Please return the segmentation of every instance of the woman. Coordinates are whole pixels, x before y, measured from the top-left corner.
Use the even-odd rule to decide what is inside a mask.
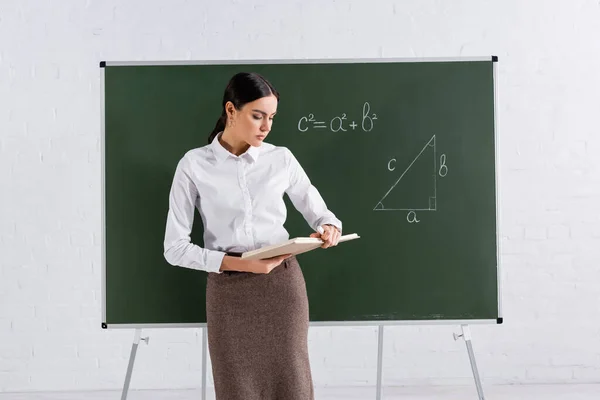
[[[265,78],[255,73],[239,73],[232,77],[224,92],[221,115],[205,146],[188,151],[178,163],[171,188],[164,244],[164,255],[169,264],[207,271],[206,305],[209,353],[212,365],[217,400],[306,400],[314,398],[307,342],[309,311],[304,277],[295,256],[286,255],[264,260],[244,260],[239,257],[241,253],[290,239],[285,227],[286,209],[283,197],[285,192],[313,230],[322,232],[309,235],[323,239],[323,248],[338,245],[343,223],[327,208],[325,203],[290,150],[264,142],[271,129],[280,95]],[[204,249],[189,241],[195,207],[200,212],[204,227]]]

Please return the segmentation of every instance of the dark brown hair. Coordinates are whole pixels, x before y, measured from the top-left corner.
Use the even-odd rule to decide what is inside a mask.
[[[231,101],[236,109],[241,109],[245,104],[267,96],[274,95],[279,101],[279,93],[267,79],[256,73],[241,72],[234,75],[228,83],[225,89],[222,101],[222,113],[208,139],[208,143],[211,143],[218,133],[224,130],[227,122],[227,116],[225,106],[228,101]]]

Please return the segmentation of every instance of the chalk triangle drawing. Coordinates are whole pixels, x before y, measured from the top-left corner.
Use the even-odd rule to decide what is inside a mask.
[[[376,211],[435,211],[437,208],[437,191],[436,187],[437,183],[436,174],[436,142],[434,134],[399,177],[395,181],[391,187],[376,205],[373,210]]]

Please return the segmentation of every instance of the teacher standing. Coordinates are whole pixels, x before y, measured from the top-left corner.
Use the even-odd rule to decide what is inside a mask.
[[[309,235],[323,239],[323,249],[337,245],[342,231],[342,223],[327,207],[323,199],[289,149],[264,142],[273,124],[279,100],[279,92],[265,78],[255,73],[238,73],[231,78],[224,92],[221,115],[208,139],[208,145],[190,150],[178,162],[171,187],[164,243],[164,257],[172,265],[207,271],[206,303],[208,342],[217,400],[313,400],[314,396],[307,341],[309,322],[309,308],[304,276],[295,256],[286,255],[264,260],[245,260],[238,257],[244,252],[288,240],[290,236],[283,226],[287,213],[283,197],[285,193],[315,232],[322,226],[324,232]],[[195,209],[199,211],[204,227],[204,248],[190,242]]]

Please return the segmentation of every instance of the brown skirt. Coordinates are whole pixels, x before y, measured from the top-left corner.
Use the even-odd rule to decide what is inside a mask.
[[[297,260],[292,255],[268,274],[260,274],[237,272],[209,273],[207,278],[206,301],[208,343],[217,400],[314,400],[314,395],[307,341],[309,323],[308,302],[304,277]]]

